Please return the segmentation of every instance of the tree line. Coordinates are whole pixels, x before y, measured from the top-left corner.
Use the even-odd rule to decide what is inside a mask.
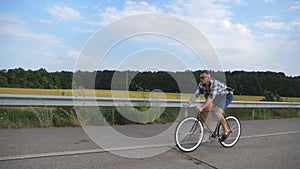
[[[133,91],[140,90],[147,90],[151,91],[157,89],[167,92],[190,92],[188,93],[194,92],[195,88],[194,84],[190,83],[190,74],[195,78],[197,83],[199,83],[199,75],[200,71],[172,72],[165,72],[161,71],[155,72],[147,72],[125,71],[124,72],[109,70],[89,72],[87,71],[78,71],[75,73],[69,71],[49,72],[45,69],[42,68],[38,70],[25,70],[22,68],[15,68],[17,69],[0,70],[0,87],[21,88],[55,89],[72,89],[72,85],[75,83],[82,85],[86,88],[90,88],[111,90],[112,88],[118,90],[129,90]],[[213,72],[212,75],[217,79],[220,74],[225,75],[227,85],[235,89],[235,94],[240,95],[264,95],[264,93],[271,93],[285,97],[300,97],[300,76],[292,77],[280,72],[265,72],[228,71],[224,72]],[[177,78],[181,79],[186,87],[183,89],[178,84]],[[112,84],[117,84],[116,86],[112,86]]]

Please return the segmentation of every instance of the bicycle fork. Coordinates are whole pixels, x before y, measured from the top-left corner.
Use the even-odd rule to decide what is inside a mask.
[[[192,127],[189,132],[185,134],[184,139],[181,141],[184,141],[188,139],[189,137],[189,136],[193,135],[196,131],[198,127],[198,121],[194,122],[194,123]]]

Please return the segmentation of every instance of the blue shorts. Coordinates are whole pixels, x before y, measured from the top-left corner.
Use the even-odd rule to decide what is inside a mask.
[[[233,99],[233,94],[231,93],[227,93],[229,94],[222,94],[218,95],[214,98],[212,104],[213,102],[214,106],[216,106],[224,110],[225,111],[230,103],[231,103]]]

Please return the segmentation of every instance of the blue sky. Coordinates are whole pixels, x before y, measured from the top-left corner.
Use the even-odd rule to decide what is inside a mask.
[[[148,12],[158,12],[178,17],[192,24],[207,37],[216,50],[224,70],[229,71],[239,70],[252,71],[269,71],[282,72],[290,76],[300,76],[300,71],[299,67],[300,59],[300,1],[294,0],[167,0],[157,1],[147,0],[143,1],[91,0],[82,1],[34,0],[2,0],[0,4],[0,60],[0,69],[8,69],[20,67],[27,69],[34,69],[44,68],[49,71],[59,71],[64,70],[73,71],[78,57],[85,44],[97,31],[111,23],[127,16]],[[113,61],[123,59],[129,55],[136,53],[144,48],[157,48],[158,46],[165,51],[179,55],[181,60],[188,58],[191,53],[187,52],[182,48],[172,48],[171,45],[165,45],[171,41],[160,37],[151,37],[148,42],[131,44],[135,41],[128,41],[126,45],[120,45],[119,49],[107,56],[107,60],[103,69],[114,69]],[[203,65],[191,64],[187,69],[202,69]],[[143,55],[148,52],[138,52]]]

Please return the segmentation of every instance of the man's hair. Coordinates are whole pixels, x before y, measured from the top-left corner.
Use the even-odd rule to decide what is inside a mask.
[[[199,73],[202,74],[208,74],[209,76],[209,74],[208,70],[203,70]]]

